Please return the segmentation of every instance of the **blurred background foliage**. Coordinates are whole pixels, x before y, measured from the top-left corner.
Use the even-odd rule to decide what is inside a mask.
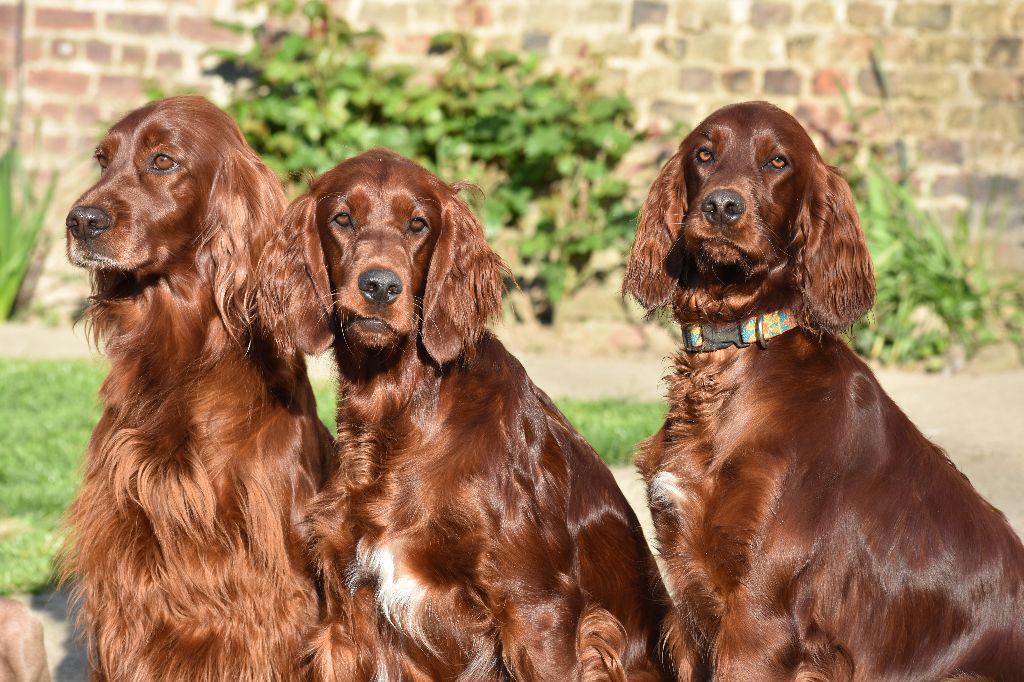
[[[629,197],[627,183],[614,172],[623,156],[641,136],[633,126],[633,106],[626,97],[601,94],[595,74],[546,72],[537,56],[500,50],[480,51],[466,35],[444,34],[433,37],[430,52],[436,56],[433,70],[425,71],[406,65],[384,65],[374,62],[381,36],[373,31],[358,31],[331,13],[325,2],[270,1],[267,25],[288,30],[251,29],[253,46],[246,51],[219,50],[220,72],[238,77],[229,111],[235,116],[248,140],[274,170],[293,181],[326,170],[341,160],[373,146],[386,146],[417,160],[447,180],[463,179],[479,185],[486,199],[477,206],[490,240],[506,260],[529,299],[530,315],[550,323],[561,300],[593,278],[605,275],[596,253],[627,250],[637,212],[637,203]]]
[[[0,129],[10,132],[0,155],[0,322],[10,319],[20,298],[27,299],[26,284],[41,266],[44,253],[42,229],[47,210],[53,199],[57,178],[55,173],[44,180],[39,173],[26,169],[23,157],[17,145],[17,127],[8,117],[3,105],[5,92],[0,87]]]
[[[846,97],[846,118],[851,128],[848,139],[831,150],[831,162],[842,169],[852,189],[875,269],[877,293],[874,310],[851,331],[852,346],[862,355],[886,365],[918,365],[930,370],[955,370],[969,357],[986,345],[1003,342],[1015,345],[1018,355],[1024,347],[1024,286],[1017,273],[997,269],[995,255],[1008,222],[1009,207],[983,199],[944,220],[922,207],[912,188],[913,168],[908,164],[906,150],[900,143],[888,147],[873,143],[863,130],[865,121],[880,112],[874,109],[856,110]],[[889,92],[879,50],[871,56],[884,104]]]

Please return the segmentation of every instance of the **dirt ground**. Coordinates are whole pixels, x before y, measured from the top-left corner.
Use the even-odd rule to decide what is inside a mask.
[[[946,449],[952,459],[988,500],[1003,511],[1018,533],[1024,535],[1024,369],[940,375],[878,371],[879,380],[892,397],[928,437]],[[552,396],[585,399],[616,397],[655,401],[663,397],[661,379],[667,368],[663,343],[656,343],[650,352],[629,348],[616,354],[594,353],[594,343],[544,342],[535,334],[507,326],[498,332],[523,363],[535,382]],[[57,682],[85,680],[84,653],[73,637],[68,622],[66,594],[53,592],[18,598],[29,604],[44,623],[51,669]],[[51,359],[93,357],[97,354],[88,347],[82,325],[75,329],[9,324],[0,326],[0,357],[45,358]],[[637,510],[649,532],[650,527],[643,490],[632,467],[618,467],[614,472],[627,497]],[[331,376],[327,357],[311,361],[311,374],[323,377]]]

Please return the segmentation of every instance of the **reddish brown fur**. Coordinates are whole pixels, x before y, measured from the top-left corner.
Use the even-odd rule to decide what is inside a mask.
[[[869,369],[835,334],[860,318],[873,303],[874,283],[867,250],[848,186],[821,158],[797,120],[767,103],[747,103],[720,109],[696,128],[662,170],[647,199],[628,264],[624,290],[652,309],[671,303],[680,323],[733,321],[789,307],[802,326],[759,346],[677,355],[669,386],[670,409],[664,428],[644,444],[638,464],[644,478],[676,608],[664,629],[684,680],[843,680],[876,681],[965,679],[1018,680],[1024,670],[1024,549],[1001,513],[985,502],[939,448],[927,441],[883,391]],[[738,190],[749,208],[732,228],[715,228],[698,209],[711,190]],[[782,171],[768,167],[768,162],[780,153],[789,163]],[[713,152],[714,161],[701,164],[696,153],[703,147]]]
[[[93,680],[297,680],[302,641],[316,618],[317,596],[296,524],[325,473],[331,438],[318,419],[301,354],[278,352],[254,315],[256,263],[286,204],[278,181],[249,148],[231,118],[200,97],[177,97],[145,105],[114,125],[97,150],[107,169],[77,204],[104,208],[113,218],[111,229],[89,240],[68,235],[68,258],[92,271],[95,291],[87,319],[110,359],[111,371],[101,390],[103,414],[87,449],[83,485],[69,512],[70,539],[65,558],[64,575],[76,581]],[[156,153],[166,154],[180,165],[169,174],[152,171]]]
[[[265,279],[279,305],[274,318],[299,322],[289,334],[310,353],[333,343],[339,372],[338,465],[312,513],[312,533],[327,596],[322,626],[309,645],[313,672],[324,679],[474,680],[665,679],[656,629],[667,608],[667,596],[637,521],[605,465],[485,326],[500,311],[503,265],[484,242],[482,226],[452,188],[412,162],[386,150],[373,150],[338,165],[290,207],[277,264],[270,263]],[[400,276],[404,290],[390,306],[368,302],[355,287],[359,273],[383,266]],[[415,232],[417,216],[428,226]]]

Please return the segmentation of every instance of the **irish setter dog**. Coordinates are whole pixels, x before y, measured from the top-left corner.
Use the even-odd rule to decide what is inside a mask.
[[[1021,679],[1024,669],[1024,548],[1000,512],[985,502],[939,448],[927,441],[883,391],[867,366],[836,336],[869,310],[875,297],[872,267],[849,188],[837,171],[826,165],[798,121],[773,105],[757,102],[721,108],[694,129],[659,173],[643,208],[623,287],[649,310],[670,305],[684,329],[685,346],[669,379],[669,412],[663,429],[644,444],[637,463],[645,480],[675,609],[663,628],[684,680],[999,680]]]
[[[387,150],[372,150],[346,161],[324,175],[288,209],[278,263],[268,264],[264,281],[278,307],[269,314],[292,325],[280,332],[304,350],[315,353],[333,344],[339,376],[337,459],[324,492],[313,503],[310,526],[326,597],[321,626],[309,644],[313,676],[341,680],[487,680],[666,679],[659,646],[659,626],[670,602],[637,520],[604,464],[485,326],[501,309],[503,264],[485,242],[481,224],[450,187],[418,165]]]
[[[302,354],[278,350],[255,313],[255,271],[263,249],[287,205],[278,181],[246,144],[228,115],[200,97],[176,97],[149,104],[128,114],[110,130],[95,152],[102,175],[68,214],[67,252],[71,262],[91,270],[94,286],[88,321],[110,360],[111,370],[100,391],[104,411],[88,446],[82,487],[67,516],[71,532],[64,571],[76,583],[94,680],[298,680],[303,641],[318,615],[318,596],[298,528],[308,499],[322,485],[333,446],[317,416]]]

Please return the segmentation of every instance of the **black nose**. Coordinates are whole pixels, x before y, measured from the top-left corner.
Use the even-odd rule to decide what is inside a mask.
[[[367,300],[378,305],[389,305],[397,299],[402,290],[402,284],[398,275],[391,271],[383,269],[373,269],[363,272],[358,278],[358,286]]]
[[[719,227],[730,226],[737,222],[744,212],[746,207],[743,199],[737,192],[729,190],[717,190],[708,194],[701,205],[701,210],[710,223]]]
[[[110,228],[112,221],[111,216],[101,208],[88,206],[77,206],[70,211],[66,219],[66,226],[75,238],[80,239],[91,238],[96,236]]]

